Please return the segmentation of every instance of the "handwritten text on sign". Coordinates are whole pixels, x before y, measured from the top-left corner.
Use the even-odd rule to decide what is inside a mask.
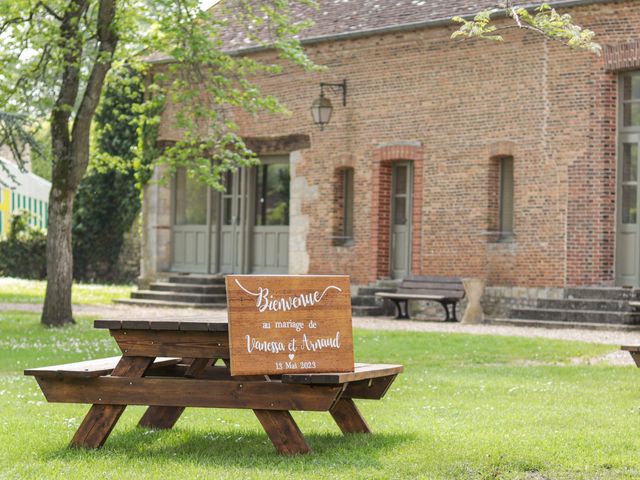
[[[251,375],[299,373],[345,372],[354,369],[350,285],[348,276],[271,276],[231,275],[226,278],[232,375]]]

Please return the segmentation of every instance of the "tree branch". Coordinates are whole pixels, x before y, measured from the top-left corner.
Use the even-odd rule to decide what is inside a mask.
[[[59,93],[51,114],[51,126],[52,148],[54,156],[53,175],[55,184],[61,186],[64,190],[69,184],[69,176],[72,166],[70,155],[71,139],[69,133],[69,120],[78,94],[80,82],[80,62],[82,54],[82,43],[79,38],[79,21],[87,4],[87,0],[72,0],[66,10],[60,26],[60,33],[59,48],[64,52],[63,59],[63,68]]]
[[[76,116],[74,120],[71,137],[72,141],[71,149],[76,162],[71,173],[74,182],[79,183],[86,170],[89,156],[91,121],[99,102],[102,89],[106,75],[111,67],[113,58],[118,42],[118,36],[115,29],[116,5],[117,0],[101,0],[97,17],[97,33],[99,44],[97,55],[91,72]]]

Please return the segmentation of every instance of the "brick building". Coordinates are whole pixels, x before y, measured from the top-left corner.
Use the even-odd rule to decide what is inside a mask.
[[[230,176],[228,193],[220,195],[193,184],[180,172],[171,186],[151,185],[145,192],[143,278],[154,278],[161,272],[227,273],[231,272],[348,273],[356,286],[413,274],[486,278],[492,294],[530,297],[562,295],[564,288],[575,286],[640,285],[640,235],[638,224],[638,146],[640,142],[640,2],[580,0],[551,2],[597,33],[597,41],[605,47],[602,57],[575,51],[531,33],[514,29],[506,32],[505,43],[451,40],[453,15],[469,15],[496,2],[491,0],[467,1],[362,0],[342,2],[322,2],[319,12],[299,11],[300,16],[312,15],[317,23],[302,35],[307,52],[317,63],[329,67],[319,74],[288,68],[285,73],[257,79],[264,92],[277,96],[291,111],[291,116],[238,116],[243,135],[263,160],[263,166]],[[309,108],[320,92],[320,82],[340,83],[346,80],[346,105],[342,105],[342,89],[324,89],[333,106],[332,120],[322,131],[313,123]],[[274,52],[249,45],[238,31],[228,32],[227,47],[238,54],[277,62]],[[163,116],[160,141],[176,141],[170,105]]]

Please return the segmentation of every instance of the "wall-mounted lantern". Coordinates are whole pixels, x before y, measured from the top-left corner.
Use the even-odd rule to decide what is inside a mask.
[[[346,79],[341,83],[320,83],[321,90],[320,95],[313,103],[311,107],[311,112],[314,123],[320,127],[320,130],[324,130],[324,128],[330,121],[333,109],[332,103],[324,94],[325,87],[334,93],[342,92],[342,102],[343,106],[346,106],[347,87],[347,81]]]

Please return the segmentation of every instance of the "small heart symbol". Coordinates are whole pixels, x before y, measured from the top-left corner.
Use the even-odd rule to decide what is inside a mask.
[[[295,356],[294,354],[289,354],[288,356],[290,360],[293,360]]]

